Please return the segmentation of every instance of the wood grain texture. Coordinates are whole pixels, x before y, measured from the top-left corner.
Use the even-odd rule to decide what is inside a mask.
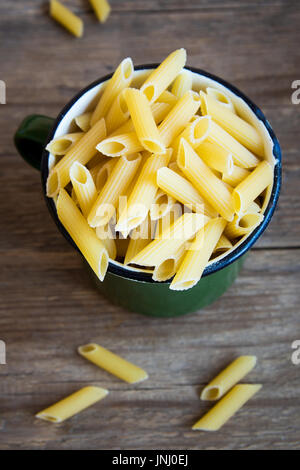
[[[64,2],[85,20],[86,31],[82,40],[73,39],[47,16],[46,2],[37,0],[17,1],[2,0],[0,6],[0,78],[7,84],[7,104],[0,107],[0,185],[1,201],[0,264],[0,337],[7,345],[7,365],[0,365],[0,449],[300,449],[300,367],[291,363],[291,343],[300,337],[299,325],[300,237],[299,146],[300,105],[291,105],[291,82],[299,78],[300,5],[297,1],[274,0],[262,1],[215,0],[167,1],[111,1],[113,10],[108,22],[102,26],[97,23],[87,1],[69,0]],[[20,159],[13,145],[13,133],[24,116],[33,112],[56,116],[62,107],[78,90],[99,77],[113,70],[123,57],[130,55],[136,64],[159,61],[173,49],[182,46],[187,48],[189,65],[197,66],[222,77],[238,86],[262,108],[274,128],[282,147],[284,163],[283,187],[278,208],[270,226],[250,254],[239,278],[224,296],[213,305],[194,314],[175,319],[150,319],[111,305],[93,288],[78,256],[60,235],[47,212],[42,194],[39,174]],[[263,390],[218,433],[191,432],[191,426],[209,406],[198,398],[201,387],[238,354],[257,354],[258,364],[246,380],[263,384]],[[131,387],[90,364],[76,354],[76,347],[89,341],[98,342],[145,368],[150,380]],[[89,384],[98,384],[112,391],[106,400],[59,426],[35,420],[34,413],[80,387]]]

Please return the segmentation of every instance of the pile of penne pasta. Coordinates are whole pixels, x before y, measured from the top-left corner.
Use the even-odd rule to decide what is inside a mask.
[[[193,287],[200,279],[207,264],[218,256],[231,250],[240,239],[254,230],[263,220],[262,203],[265,190],[273,184],[273,164],[266,159],[262,135],[254,126],[239,116],[230,97],[220,89],[211,87],[195,92],[193,88],[193,74],[184,68],[186,61],[186,50],[179,49],[169,55],[158,68],[150,72],[139,88],[131,87],[135,69],[130,58],[124,59],[104,87],[95,109],[74,118],[78,131],[54,139],[46,146],[51,155],[46,194],[55,200],[58,217],[98,277],[103,281],[110,258],[127,266],[151,271],[155,281],[171,281],[170,288],[179,291]]]

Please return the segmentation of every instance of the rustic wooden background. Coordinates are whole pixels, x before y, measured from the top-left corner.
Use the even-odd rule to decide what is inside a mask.
[[[31,0],[0,0],[0,78],[7,84],[7,105],[0,105],[0,145],[1,237],[0,254],[1,272],[0,337],[7,345],[7,365],[0,365],[0,449],[295,449],[300,447],[300,367],[291,363],[291,343],[299,338],[300,204],[299,182],[300,172],[299,140],[300,107],[291,103],[291,82],[300,78],[300,6],[298,0],[209,0],[171,1],[111,0],[112,13],[106,25],[98,25],[87,0],[64,0],[84,19],[86,31],[82,40],[75,40],[47,16],[47,1]],[[79,89],[115,68],[123,57],[130,55],[136,64],[162,60],[171,50],[184,46],[188,52],[188,64],[206,69],[237,85],[261,107],[272,124],[282,145],[284,168],[283,187],[278,209],[268,230],[252,251],[238,280],[222,298],[213,305],[194,314],[175,319],[151,319],[117,308],[104,299],[91,285],[77,255],[58,232],[47,211],[41,192],[40,175],[19,158],[13,144],[13,135],[22,118],[31,113],[40,113],[55,117],[62,107]],[[263,384],[263,390],[218,433],[191,432],[191,425],[210,406],[198,399],[200,388],[232,359],[239,354],[257,354],[259,364],[246,380]],[[142,366],[149,372],[149,380],[137,386],[130,386],[89,364],[76,354],[76,346],[90,341],[98,342]],[[42,422],[33,417],[36,412],[86,384],[99,384],[112,391],[106,400],[61,425]]]

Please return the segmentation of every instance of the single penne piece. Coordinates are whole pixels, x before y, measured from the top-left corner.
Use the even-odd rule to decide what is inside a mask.
[[[111,9],[109,2],[106,0],[90,0],[90,2],[95,13],[100,23],[105,23],[110,13]]]
[[[59,23],[72,34],[77,37],[82,37],[83,33],[84,27],[82,20],[70,10],[57,0],[50,0],[50,16]]]
[[[232,248],[233,246],[231,242],[223,233],[220,238],[214,250],[214,253],[218,253],[226,251]]]
[[[180,246],[178,250],[172,255],[157,265],[155,267],[153,271],[152,280],[159,282],[163,282],[168,280],[172,278],[175,274],[182,260],[185,253],[186,247],[185,243]]]
[[[143,146],[140,142],[135,132],[129,132],[129,133],[117,135],[103,140],[96,146],[97,150],[105,155],[112,157],[117,157],[123,155],[128,155],[139,152],[144,150]]]
[[[247,212],[241,215],[235,215],[233,221],[228,223],[226,227],[225,232],[226,236],[231,239],[235,239],[241,236],[243,236],[253,231],[264,219],[264,215],[260,213],[256,212],[251,212],[248,208]]]
[[[121,126],[128,120],[130,116],[126,101],[124,97],[124,94],[127,89],[126,87],[115,99],[112,104],[109,110],[105,119],[107,130],[107,134],[110,135],[113,131],[117,129]]]
[[[75,143],[83,137],[84,133],[82,132],[78,132],[74,133],[70,133],[56,138],[50,141],[48,145],[46,146],[46,150],[54,155],[64,155],[72,148]]]
[[[99,401],[109,394],[108,390],[99,387],[93,386],[88,386],[82,388],[76,392],[61,400],[55,404],[47,408],[36,414],[37,418],[54,423],[60,423],[73,416]]]
[[[247,355],[249,356],[241,356],[236,359],[230,364],[221,372],[207,385],[203,388],[200,398],[203,400],[208,400],[212,401],[220,399],[224,395],[235,385],[241,380],[255,367],[257,360],[256,356]]]
[[[144,266],[157,266],[167,259],[168,259],[177,252],[180,247],[188,240],[194,236],[203,226],[207,219],[203,214],[185,213],[179,218],[172,225],[162,232],[161,236],[155,239],[140,252],[132,261],[133,264]]]
[[[47,196],[50,197],[57,195],[60,189],[65,187],[70,182],[70,169],[73,163],[77,161],[83,165],[85,165],[97,152],[95,148],[97,143],[105,137],[106,133],[105,123],[104,119],[100,119],[80,140],[79,139],[66,154],[55,166],[50,173],[47,180]]]
[[[201,111],[203,115],[208,115],[212,116],[213,120],[218,123],[221,127],[252,152],[260,156],[264,156],[264,145],[263,140],[256,128],[220,104],[211,95],[207,95],[202,91],[200,92],[201,102]]]
[[[124,265],[130,264],[131,260],[151,241],[151,237],[152,225],[150,217],[146,217],[144,221],[137,227],[132,231],[130,235],[130,239],[126,253],[124,261]]]
[[[232,112],[235,113],[235,109],[232,101],[228,95],[222,90],[212,87],[206,87],[206,92],[208,96],[212,96],[218,103],[219,104],[223,106]]]
[[[213,431],[217,431],[256,393],[261,389],[262,385],[258,384],[238,384],[212,408],[201,418],[195,424],[192,428],[194,430]]]
[[[99,367],[116,376],[122,380],[130,384],[140,382],[146,380],[148,376],[147,372],[110,351],[99,345],[94,343],[81,346],[78,349],[79,354]]]
[[[171,155],[171,151],[168,150],[164,155],[154,155],[146,159],[138,178],[132,190],[126,206],[121,212],[115,229],[126,235],[133,229],[142,223],[146,217],[149,211],[158,189],[156,182],[156,173],[159,168],[168,165]]]
[[[243,168],[253,168],[257,166],[260,160],[244,146],[227,132],[212,119],[211,119],[210,123],[209,132],[207,138],[208,142],[212,142],[217,144],[232,154],[235,164]]]
[[[133,64],[131,58],[125,58],[118,66],[110,80],[108,81],[96,107],[91,118],[91,124],[92,126],[103,117],[105,117],[111,106],[116,97],[120,94],[122,90],[130,86],[133,77],[134,69]]]
[[[188,91],[192,89],[193,79],[192,80],[192,75],[189,71],[185,70],[184,69],[181,73],[180,72],[174,81],[174,82],[172,86],[171,92],[179,99]]]
[[[158,128],[162,141],[167,148],[175,138],[180,134],[191,119],[195,114],[199,108],[200,104],[200,98],[197,93],[192,91],[188,91],[181,99],[177,101],[177,102],[161,123]]]
[[[225,183],[229,184],[233,187],[237,186],[238,184],[250,174],[250,172],[244,168],[238,167],[240,166],[233,165],[232,172],[233,173],[229,174],[225,172],[222,175],[222,179]]]
[[[124,91],[124,96],[135,130],[137,136],[142,146],[150,152],[160,154],[165,152],[166,148],[162,141],[151,110],[150,104],[145,95],[139,90],[133,88],[129,88]]]
[[[109,224],[104,225],[96,228],[96,234],[98,238],[102,241],[108,253],[110,259],[111,259],[115,260],[117,255],[117,250],[114,235]]]
[[[233,220],[234,210],[231,194],[225,185],[210,169],[199,156],[185,140],[186,139],[181,139],[177,159],[178,166],[199,192],[204,199],[226,220],[229,221]]]
[[[159,103],[163,103],[168,104],[172,106],[174,106],[178,100],[178,99],[174,94],[167,90],[166,90],[158,97],[157,102]]]
[[[233,202],[235,211],[239,214],[244,213],[252,202],[273,182],[273,169],[270,163],[264,160],[251,173],[240,183],[234,188],[232,195]]]
[[[198,283],[209,260],[222,234],[226,225],[226,221],[221,218],[216,218],[207,222],[202,230],[199,230],[194,240],[189,247],[179,268],[170,286],[171,290],[181,291],[189,289],[193,287]]]
[[[90,124],[92,113],[93,112],[86,112],[74,118],[75,123],[83,132],[87,132],[90,128],[91,127]]]
[[[70,169],[70,177],[77,200],[84,216],[87,217],[87,216],[97,197],[97,192],[95,184],[93,179],[88,169],[83,165],[76,161],[72,165]]]
[[[125,192],[135,175],[141,162],[141,154],[133,154],[128,156],[123,156],[119,158],[105,184],[101,190],[99,195],[92,206],[87,219],[90,226],[95,227],[102,225],[106,225],[108,223],[115,213],[119,197]]]
[[[172,83],[175,78],[181,71],[185,65],[186,61],[186,53],[185,49],[178,49],[170,54],[156,69],[152,71],[142,86],[141,90],[145,95],[150,103],[155,102],[159,97],[168,87]]]
[[[165,193],[162,189],[158,189],[158,190],[154,199],[153,203],[151,204],[150,211],[150,217],[152,221],[155,221],[163,217],[170,211],[172,207],[176,202],[176,200],[169,194]]]
[[[222,173],[226,172],[225,173],[230,175],[233,171],[233,166],[234,166],[232,154],[228,153],[228,151],[214,143],[207,142],[203,141],[196,149],[196,152],[201,158],[209,167],[218,171]]]
[[[114,168],[118,161],[118,159],[109,159],[108,161],[104,162],[99,169],[96,174],[94,179],[97,191],[100,192],[106,183],[110,176]]]
[[[108,254],[106,249],[102,242],[97,237],[95,232],[89,226],[86,220],[74,202],[65,190],[61,188],[56,204],[58,218],[69,234],[99,279],[103,282],[108,266]]]
[[[171,145],[174,150],[175,156],[178,150],[181,138],[185,138],[187,142],[191,145],[192,148],[196,149],[206,138],[208,136],[211,125],[211,120],[210,116],[194,116],[190,122],[180,135],[173,141]]]
[[[157,172],[157,185],[164,191],[183,204],[189,206],[195,212],[203,213],[209,217],[213,217],[217,216],[216,210],[212,208],[207,204],[199,193],[189,181],[179,174],[171,169],[166,167],[161,167]]]

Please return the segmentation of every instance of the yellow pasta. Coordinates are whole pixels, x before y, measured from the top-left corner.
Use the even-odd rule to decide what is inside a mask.
[[[185,253],[186,247],[185,243],[181,245],[177,251],[166,259],[161,261],[158,265],[156,265],[153,271],[152,280],[159,282],[163,282],[168,280],[172,278],[175,274],[178,268],[182,261],[183,257]]]
[[[241,215],[235,215],[233,221],[228,223],[225,230],[225,233],[229,238],[234,239],[241,236],[245,235],[253,231],[264,219],[264,215],[260,213],[254,212],[247,210],[247,212]]]
[[[206,92],[208,96],[212,96],[218,103],[219,104],[230,110],[230,111],[235,113],[235,109],[232,101],[228,95],[222,90],[216,88],[210,87],[206,87]]]
[[[151,237],[152,225],[150,218],[146,217],[144,221],[137,227],[132,231],[130,235],[130,239],[126,253],[124,261],[125,265],[129,264],[134,257],[151,241]]]
[[[48,145],[46,146],[46,150],[53,154],[54,155],[64,155],[73,147],[75,143],[83,137],[84,133],[82,132],[78,132],[76,133],[72,133],[66,134],[60,137],[58,137],[50,141]]]
[[[174,149],[174,153],[178,151],[179,146],[181,138],[185,138],[186,141],[190,144],[192,148],[196,149],[206,138],[208,136],[211,125],[211,120],[210,116],[194,116],[190,122],[187,126],[181,133],[172,143],[172,148]]]
[[[222,173],[226,172],[225,173],[230,175],[233,171],[233,159],[232,154],[228,153],[228,151],[214,143],[206,142],[202,142],[196,149],[197,153],[201,158],[209,167],[218,171]]]
[[[115,166],[118,161],[118,159],[109,159],[108,161],[104,162],[98,170],[96,174],[94,179],[96,187],[98,192],[100,192],[106,183],[110,176]],[[91,170],[91,174],[92,172],[94,170]]]
[[[122,90],[130,86],[133,76],[134,69],[133,64],[131,58],[125,58],[120,64],[117,68],[112,77],[108,82],[105,87],[104,91],[100,98],[95,110],[94,111],[91,120],[91,124],[92,126],[103,117],[105,117],[111,106],[116,97],[120,94]]]
[[[128,120],[130,115],[129,112],[126,101],[125,102],[124,94],[127,89],[126,87],[115,99],[110,108],[105,119],[107,130],[107,135],[111,135],[112,132],[117,129],[121,126]]]
[[[150,103],[152,103],[157,100],[164,90],[166,90],[176,77],[181,71],[185,65],[186,61],[186,53],[185,49],[178,49],[172,53],[151,73],[142,86],[141,90],[145,95]]]
[[[147,216],[155,196],[158,189],[156,182],[156,173],[158,169],[168,164],[172,153],[168,151],[163,155],[154,155],[146,159],[142,169],[130,195],[127,206],[121,213],[116,228],[116,230],[124,234],[128,234],[131,230],[141,224]]]
[[[74,202],[65,190],[61,188],[57,201],[57,214],[59,219],[93,270],[99,279],[103,282],[108,266],[108,254],[102,242],[97,237],[94,231],[89,226],[86,220]]]
[[[159,133],[153,116],[151,110],[150,104],[145,95],[140,90],[129,88],[124,91],[124,97],[128,107],[130,114],[138,139],[143,147],[150,152],[159,154],[164,153],[166,149],[163,143]]]
[[[160,237],[155,239],[142,250],[132,261],[133,264],[144,266],[157,266],[174,255],[184,243],[192,237],[203,226],[207,219],[203,214],[185,213],[179,218],[171,226],[166,228],[162,233]]]
[[[106,0],[90,0],[90,2],[99,21],[99,22],[104,23],[107,19],[110,13],[111,9],[109,2]]]
[[[103,225],[96,228],[96,234],[98,238],[102,241],[108,253],[110,259],[116,259],[117,253],[116,243],[115,242],[114,235],[109,224],[104,225],[106,226]]]
[[[148,376],[147,372],[117,355],[95,343],[91,343],[80,347],[78,349],[79,354],[99,367],[116,376],[122,380],[130,384],[140,382],[146,380]]]
[[[218,253],[226,251],[232,248],[233,246],[230,240],[223,234],[222,234],[214,250],[214,253]]]
[[[74,120],[76,124],[83,132],[87,132],[90,128],[90,124],[92,113],[93,112],[86,112],[76,117],[75,118]]]
[[[230,191],[226,187],[224,183],[218,178],[202,160],[187,142],[182,138],[180,145],[177,158],[177,162],[179,167],[196,188],[204,199],[227,221],[232,221],[234,214],[234,209]]]
[[[117,135],[103,140],[96,146],[97,150],[105,155],[112,157],[117,157],[123,155],[129,155],[135,153],[140,152],[144,150],[144,148],[141,144],[135,132],[131,132],[123,134]]]
[[[218,214],[214,209],[210,208],[199,193],[191,183],[182,176],[169,168],[165,167],[161,167],[157,172],[157,184],[162,190],[171,195],[175,199],[188,206],[195,212],[203,213],[209,217],[214,217]]]
[[[91,175],[87,168],[76,161],[72,165],[70,169],[70,176],[74,191],[80,207],[84,216],[87,217],[88,214],[92,206],[97,198],[97,192],[95,184]]]
[[[248,400],[262,388],[261,384],[238,384],[226,395],[193,426],[192,430],[216,431],[220,429]]]
[[[37,418],[54,423],[60,423],[73,416],[77,414],[90,406],[101,400],[109,393],[108,390],[99,387],[93,386],[88,386],[81,389],[40,412],[36,414]]]
[[[78,141],[74,145],[58,163],[54,167],[48,177],[47,184],[47,197],[53,197],[58,193],[60,188],[64,188],[70,181],[70,169],[73,163],[77,161],[83,165],[85,165],[97,152],[95,148],[97,143],[105,137],[106,131],[104,119],[101,119]]]
[[[102,225],[106,225],[111,219],[115,212],[119,197],[125,192],[135,175],[141,162],[141,154],[132,154],[134,155],[120,157],[107,180],[100,193],[93,205],[88,216],[88,222],[91,227],[96,227]]]
[[[232,171],[231,174],[229,174],[225,172],[222,174],[222,179],[225,183],[229,184],[233,187],[237,186],[241,181],[247,177],[250,173],[249,171],[243,168],[233,165]]]
[[[192,91],[185,92],[185,94],[174,106],[165,118],[161,123],[158,128],[162,141],[167,148],[171,143],[183,130],[190,120],[195,114],[199,108],[200,104],[200,98],[198,94]]]
[[[213,97],[208,95],[202,91],[200,92],[201,100],[201,111],[203,115],[209,115],[226,131],[251,151],[260,156],[264,156],[264,146],[262,137],[254,127],[244,120],[220,104]]]
[[[166,90],[162,92],[162,94],[158,97],[157,102],[159,103],[163,103],[168,104],[172,106],[174,106],[178,100],[178,99],[174,94],[167,90]]]
[[[214,401],[220,399],[224,395],[235,385],[241,380],[255,367],[257,360],[256,356],[241,356],[236,359],[219,374],[204,388],[201,394],[201,399]]]
[[[174,224],[177,219],[183,215],[183,208],[180,203],[176,202],[171,208],[170,211],[165,214],[164,216],[157,220],[155,227],[154,236],[155,239],[161,238],[162,233],[168,229],[172,224]]]
[[[170,290],[182,291],[191,288],[197,284],[200,279],[213,251],[219,240],[226,225],[226,221],[221,218],[216,218],[207,222],[202,230],[199,231],[191,245],[187,251],[183,260],[170,286]]]
[[[61,24],[67,30],[72,34],[77,37],[82,37],[83,33],[84,27],[82,20],[78,16],[73,13],[66,7],[57,0],[50,0],[50,13],[51,17]]]
[[[180,99],[186,92],[192,89],[193,79],[192,80],[192,75],[189,71],[185,70],[183,70],[176,78],[172,86],[172,92],[176,97]]]
[[[161,189],[160,188],[157,192],[150,209],[150,217],[152,221],[155,221],[165,216],[171,209],[176,202],[176,200],[170,195],[166,193]]]
[[[264,160],[256,167],[254,171],[249,174],[239,185],[234,188],[232,195],[235,211],[240,214],[246,211],[249,206],[268,186],[272,184],[273,180],[273,169],[270,163]]]

